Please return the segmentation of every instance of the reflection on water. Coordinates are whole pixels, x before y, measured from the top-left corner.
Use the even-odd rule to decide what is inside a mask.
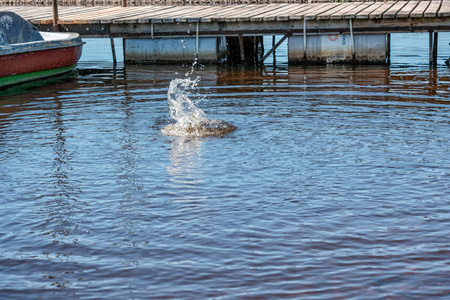
[[[44,82],[29,90],[1,92],[0,101],[0,242],[2,246],[0,278],[0,299],[97,297],[153,299],[172,298],[192,299],[219,298],[416,299],[445,298],[449,296],[449,188],[450,69],[442,67],[431,69],[423,66],[359,67],[330,66],[322,67],[266,66],[262,68],[202,66],[194,73],[203,80],[195,89],[204,97],[201,108],[209,117],[229,121],[239,129],[228,135],[204,138],[164,136],[161,131],[170,121],[167,93],[170,82],[188,71],[191,66],[128,66],[111,69],[81,62],[79,75],[48,84]]]
[[[170,157],[170,165],[167,166],[167,171],[171,177],[171,181],[174,183],[173,188],[183,188],[187,186],[197,185],[202,183],[201,164],[202,166],[201,155],[201,150],[202,140],[196,137],[192,138],[177,137],[171,142]]]

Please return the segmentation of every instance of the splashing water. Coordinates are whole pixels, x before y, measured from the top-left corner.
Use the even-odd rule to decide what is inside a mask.
[[[198,137],[207,136],[218,136],[226,134],[234,130],[235,126],[225,121],[213,119],[208,119],[203,111],[195,105],[205,98],[200,96],[194,91],[200,81],[200,77],[193,79],[187,78],[183,79],[179,78],[172,80],[169,86],[168,95],[168,100],[170,111],[170,116],[176,122],[167,125],[166,127],[162,129],[162,134],[170,136],[194,136]]]

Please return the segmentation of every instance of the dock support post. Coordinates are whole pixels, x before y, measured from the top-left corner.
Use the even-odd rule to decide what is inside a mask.
[[[352,60],[355,61],[356,57],[355,49],[355,45],[353,32],[352,19],[349,19],[350,34],[351,38],[351,46],[352,56]]]
[[[197,62],[199,58],[199,24],[201,23],[197,22],[196,25],[196,51],[195,58]]]
[[[304,61],[308,60],[307,59],[307,41],[306,24],[306,19],[304,19],[303,22],[303,52],[304,50],[303,57]]]
[[[260,58],[261,60],[264,55],[265,48],[264,47],[264,39],[262,35],[260,41],[261,52]]]
[[[433,49],[432,51],[433,40],[432,42],[433,36],[433,32],[431,29],[429,32],[429,63],[431,66],[432,62],[432,55]]]
[[[438,45],[438,32],[434,32],[434,38],[433,43],[434,41],[433,49],[434,47],[433,52],[433,64],[436,65],[437,63],[437,55],[438,49],[437,51]]]
[[[272,37],[272,48],[274,48],[276,43],[275,41],[276,37],[274,34]],[[275,60],[275,50],[273,53],[274,58]]]
[[[437,63],[437,58],[438,38],[438,32],[433,32],[433,30],[430,30],[429,33],[429,64],[432,65],[436,65]]]
[[[151,25],[150,23],[151,27],[151,37],[153,40],[154,36],[154,24],[152,19],[151,21]]]
[[[259,65],[259,58],[260,58],[258,54],[259,54],[259,36],[255,36],[254,39],[254,58],[255,64]]]
[[[240,54],[241,59],[241,63],[244,64],[245,62],[244,44],[244,43],[242,34],[238,36],[239,40]]]
[[[58,24],[59,17],[58,12],[58,7],[57,0],[53,0],[52,2],[53,20],[53,25],[52,27],[53,31],[59,31]]]
[[[115,48],[114,39],[111,35],[110,37],[111,48],[112,50],[113,61],[114,67],[117,63],[116,54]]]
[[[387,60],[387,64],[390,64],[391,47],[391,35],[392,34],[388,33],[386,35],[386,50]]]

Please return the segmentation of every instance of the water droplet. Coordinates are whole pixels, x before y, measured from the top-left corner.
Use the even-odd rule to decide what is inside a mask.
[[[235,126],[225,121],[213,119],[208,119],[203,111],[195,105],[205,98],[196,93],[195,89],[200,81],[200,77],[193,79],[188,78],[189,73],[185,73],[187,78],[182,79],[178,78],[171,81],[168,92],[168,100],[170,112],[170,115],[175,122],[167,125],[162,131],[163,134],[173,136],[195,136],[199,137],[204,136],[220,136],[228,133],[234,130]]]

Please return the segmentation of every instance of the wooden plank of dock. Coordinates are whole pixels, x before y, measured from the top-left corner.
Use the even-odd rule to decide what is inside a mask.
[[[344,16],[348,14],[351,11],[363,4],[362,2],[357,2],[359,3],[349,3],[349,5],[342,7],[344,8],[332,14],[330,17],[331,20],[335,20],[344,19]]]
[[[387,1],[382,5],[370,14],[370,19],[381,19],[386,11],[396,4],[396,1]]]
[[[344,14],[343,18],[346,19],[352,19],[356,18],[356,15],[363,10],[368,7],[372,6],[374,4],[371,2],[366,2],[357,6],[351,10]]]
[[[401,10],[397,12],[396,17],[397,18],[409,18],[411,13],[415,8],[418,5],[419,1],[410,1],[404,6],[403,6]]]
[[[441,1],[436,1],[436,0],[431,2],[424,14],[424,17],[436,17],[439,9],[441,5]]]
[[[252,17],[256,15],[254,14],[260,15],[264,15],[269,12],[271,12],[275,10],[280,8],[280,4],[268,4],[267,6],[259,7],[257,6],[259,5],[249,5],[249,6],[242,9],[239,13],[240,14],[234,14],[230,16],[225,18],[226,23],[227,22],[238,22],[236,21],[245,22],[250,21],[251,16]]]
[[[429,5],[430,5],[431,1],[420,1],[416,8],[411,12],[410,17],[413,18],[419,18],[423,17],[424,14]]]
[[[232,11],[233,10],[233,6],[212,6],[214,7],[210,7],[203,12],[199,18],[199,21],[202,22],[207,23],[211,23],[216,21],[215,16],[217,16],[224,13],[228,15],[228,11]]]
[[[450,15],[450,1],[443,1],[440,8],[438,15],[440,17],[449,17]]]
[[[293,7],[284,13],[282,13],[278,16],[277,17],[277,21],[289,21],[291,16],[295,14],[299,13],[308,9],[310,9],[309,8],[308,4],[300,4]]]
[[[220,35],[269,34],[300,33],[303,29],[302,21],[307,21],[308,32],[343,32],[349,29],[347,20],[358,20],[351,25],[356,32],[375,32],[440,31],[450,29],[450,0],[427,0],[423,1],[415,0],[407,1],[401,0],[382,2],[346,2],[342,3],[276,4],[250,4],[211,6],[178,6],[170,5],[166,6],[112,7],[60,7],[59,16],[59,23],[63,25],[66,30],[77,31],[84,36],[97,36],[101,37],[116,36],[147,36],[155,34],[159,36],[184,35],[192,29],[192,23],[199,23],[196,28],[199,35]],[[44,30],[49,30],[53,21],[51,7],[14,7],[0,7],[0,10],[14,11],[38,26]]]
[[[271,21],[280,20],[279,17],[280,16],[287,15],[285,14],[291,13],[292,6],[288,4],[286,5],[282,5],[284,6],[280,7],[272,12],[270,12],[267,16],[263,17],[263,21]],[[302,5],[301,3],[300,5]]]
[[[325,12],[318,14],[316,18],[318,20],[327,20],[331,18],[331,14],[332,15],[344,9],[346,7],[342,6],[335,6],[335,7]]]
[[[408,3],[405,1],[399,1],[386,11],[383,15],[383,19],[394,19],[399,11]]]
[[[273,21],[275,20],[277,16],[277,12],[280,12],[285,13],[286,7],[289,8],[289,5],[283,4],[284,5],[279,5],[271,9],[264,10],[263,12],[259,12],[250,17],[251,22],[252,21]]]
[[[99,24],[101,16],[103,16],[109,13],[109,8],[105,7],[84,7],[83,10],[79,10],[74,12],[71,12],[66,14],[64,13],[60,14],[60,18],[59,23],[62,24]]]
[[[339,5],[338,3],[330,3],[315,11],[313,10],[305,14],[304,19],[307,20],[312,20],[316,19],[316,16],[326,12],[330,10]]]
[[[382,2],[374,2],[372,5],[359,12],[356,16],[356,19],[369,19],[370,14],[380,8],[380,7],[385,4]]]
[[[152,7],[154,6],[150,7],[146,7],[145,12],[144,10],[142,14],[135,15],[130,21],[127,17],[127,19],[122,19],[125,24],[135,23],[144,24],[151,23],[162,22],[161,20],[165,17],[166,13],[171,11],[177,7],[173,6],[158,6]]]
[[[240,10],[240,9],[244,8],[245,5],[231,5],[223,7],[222,8],[221,10],[218,6],[218,10],[211,14],[201,19],[202,22],[224,22],[225,18],[230,16],[230,12],[236,14],[236,10]]]

